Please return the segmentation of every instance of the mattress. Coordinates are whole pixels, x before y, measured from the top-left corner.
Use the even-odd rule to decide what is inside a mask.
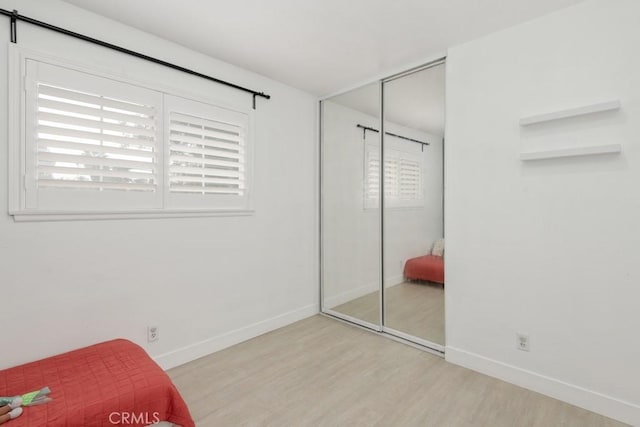
[[[145,426],[164,420],[183,427],[195,427],[194,422],[184,401],[166,373],[150,358],[142,348],[127,340],[118,339],[77,350],[5,370],[0,371],[0,396],[18,395],[47,386],[51,389],[51,402],[38,406],[26,407],[22,416],[10,422],[9,427],[38,426],[71,426],[94,427],[120,425]]]

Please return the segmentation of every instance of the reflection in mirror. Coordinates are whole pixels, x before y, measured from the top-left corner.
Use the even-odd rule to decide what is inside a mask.
[[[380,158],[380,139],[378,134],[365,131],[356,125],[378,127],[380,122],[379,105],[379,84],[375,83],[326,100],[322,102],[322,197],[322,267],[323,309],[330,313],[376,329],[380,327],[380,216],[379,201],[376,193],[379,169],[375,164]]]
[[[444,279],[443,226],[443,164],[445,65],[441,64],[384,83],[384,115],[385,119],[384,158],[385,170],[383,211],[384,292],[384,327],[388,329],[444,346]]]

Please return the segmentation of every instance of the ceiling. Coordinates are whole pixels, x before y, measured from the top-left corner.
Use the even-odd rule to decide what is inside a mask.
[[[317,95],[329,94],[399,68],[445,52],[446,48],[577,3],[581,0],[288,0],[65,0],[68,2],[211,56]]]
[[[387,121],[414,129],[421,130],[431,134],[440,136],[444,135],[445,115],[445,65],[439,65],[385,83],[384,90],[384,99],[385,117]],[[375,117],[379,116],[380,107],[379,102],[379,89],[377,84],[370,84],[331,98],[331,101]]]

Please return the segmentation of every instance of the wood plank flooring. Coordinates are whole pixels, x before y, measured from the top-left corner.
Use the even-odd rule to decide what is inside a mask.
[[[198,426],[435,426],[509,426],[574,426],[579,427],[624,425],[596,414],[448,363],[439,357],[323,316],[317,315],[173,369],[169,374],[187,402]]]
[[[404,282],[385,289],[385,318],[386,326],[394,329],[441,345],[445,345],[444,310],[444,289],[442,285],[436,284],[413,282]],[[378,325],[379,313],[379,292],[376,291],[335,307],[331,309],[336,311]]]

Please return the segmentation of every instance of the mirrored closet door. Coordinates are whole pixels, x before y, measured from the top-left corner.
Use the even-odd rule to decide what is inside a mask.
[[[443,170],[445,67],[442,60],[424,66],[321,101],[321,290],[322,312],[421,345],[439,352],[444,352],[444,297]]]
[[[380,83],[376,83],[321,101],[321,220],[322,308],[325,312],[376,330],[381,330],[381,295],[380,288],[381,258],[380,203],[379,198],[373,194],[379,186],[379,167],[374,163],[366,163],[365,158],[375,162],[380,156],[380,140],[379,135],[362,131],[364,127],[378,126],[380,121]],[[365,182],[370,183],[369,187],[365,188]]]
[[[409,72],[384,80],[382,89],[384,118],[383,153],[384,164],[383,233],[384,284],[384,331],[444,351],[444,332],[443,181],[443,165],[445,66],[432,64],[429,68]]]

